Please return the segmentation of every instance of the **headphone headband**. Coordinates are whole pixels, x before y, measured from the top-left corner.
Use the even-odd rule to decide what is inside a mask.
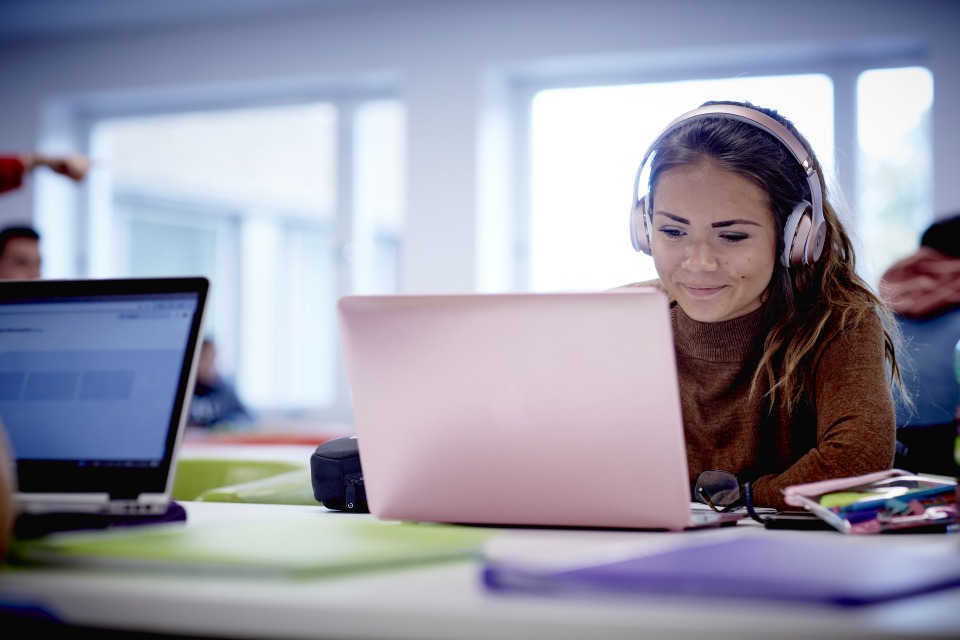
[[[647,161],[660,142],[683,123],[690,120],[712,115],[718,115],[750,124],[768,133],[786,147],[804,170],[812,199],[810,229],[802,251],[802,256],[798,256],[801,264],[811,264],[820,257],[824,244],[826,228],[824,222],[822,195],[819,176],[812,157],[803,145],[789,129],[775,119],[755,109],[737,105],[716,104],[700,107],[683,114],[672,121],[660,132],[646,151],[636,174],[633,193],[634,211],[638,205],[645,205],[646,196],[639,198],[640,181]],[[792,238],[784,238],[789,251]],[[634,234],[634,244],[639,249],[637,238]],[[645,210],[643,224],[647,224]]]

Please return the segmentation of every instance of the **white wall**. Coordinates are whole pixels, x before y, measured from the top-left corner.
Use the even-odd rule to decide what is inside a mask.
[[[490,173],[490,163],[479,151],[497,146],[479,138],[480,123],[489,123],[485,109],[508,78],[522,70],[574,63],[588,67],[605,59],[649,67],[735,56],[762,64],[769,58],[801,51],[806,56],[841,59],[868,50],[919,51],[935,77],[935,211],[960,210],[960,122],[955,114],[960,100],[960,2],[946,0],[809,0],[804,3],[772,3],[765,0],[695,0],[671,2],[636,0],[371,0],[292,10],[286,15],[187,27],[146,29],[135,33],[102,34],[39,42],[0,44],[0,84],[3,88],[0,149],[69,148],[75,141],[41,136],[41,128],[56,122],[58,104],[80,105],[106,94],[280,81],[312,83],[360,74],[395,79],[409,110],[409,154],[408,220],[401,273],[402,288],[410,292],[476,289],[484,271],[477,252],[478,211],[496,211],[499,195],[480,192],[478,179]],[[31,189],[0,197],[0,221],[24,220],[38,208],[46,212],[41,219],[57,228],[43,228],[47,249],[70,250],[74,230],[57,198],[37,203]],[[497,241],[480,233],[485,248]]]

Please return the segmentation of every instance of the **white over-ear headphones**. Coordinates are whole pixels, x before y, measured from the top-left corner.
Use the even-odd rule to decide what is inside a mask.
[[[822,195],[819,177],[812,158],[797,138],[783,125],[772,117],[748,107],[724,104],[700,107],[681,115],[664,128],[645,153],[635,178],[630,216],[630,228],[632,244],[635,250],[651,255],[651,235],[652,213],[649,209],[649,193],[639,194],[641,178],[648,159],[660,142],[683,123],[692,119],[715,115],[726,117],[748,123],[765,131],[781,142],[804,168],[809,186],[812,202],[800,201],[787,219],[784,229],[784,245],[780,261],[786,267],[812,264],[820,257],[824,245],[826,229],[822,205]]]

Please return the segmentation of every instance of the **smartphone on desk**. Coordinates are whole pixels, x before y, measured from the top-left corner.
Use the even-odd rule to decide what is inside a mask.
[[[806,512],[778,512],[764,517],[764,525],[766,529],[813,530],[828,530],[837,531],[834,527],[814,514]]]

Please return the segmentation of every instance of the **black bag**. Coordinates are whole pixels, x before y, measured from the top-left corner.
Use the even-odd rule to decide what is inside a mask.
[[[326,507],[333,510],[368,513],[368,509],[356,436],[347,436],[332,439],[320,444],[311,456],[311,473],[314,498]]]

